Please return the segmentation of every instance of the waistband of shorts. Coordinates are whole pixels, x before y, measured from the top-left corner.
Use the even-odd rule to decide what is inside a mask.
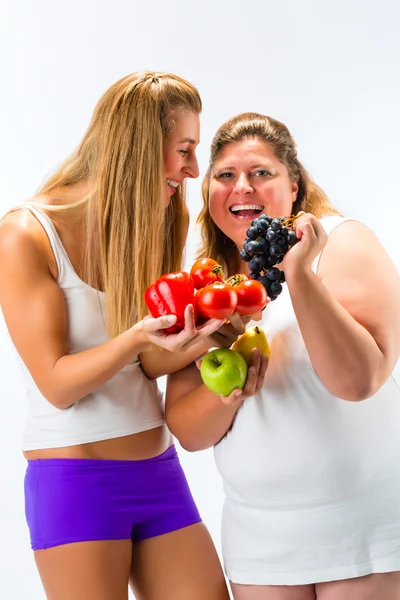
[[[177,458],[177,451],[175,446],[171,445],[165,452],[155,457],[137,460],[123,460],[101,459],[87,459],[65,458],[28,459],[27,462],[29,469],[35,468],[60,467],[88,468],[117,467],[139,467],[142,465],[147,465],[150,463],[157,463]]]

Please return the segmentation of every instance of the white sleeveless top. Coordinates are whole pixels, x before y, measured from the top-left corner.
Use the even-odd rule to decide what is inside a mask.
[[[48,402],[39,390],[24,363],[18,355],[27,392],[28,406],[28,413],[25,431],[23,438],[23,451],[70,446],[125,436],[154,428],[164,424],[162,405],[162,396],[155,381],[150,381],[144,374],[138,361],[125,367],[107,382],[65,410],[58,409]],[[79,278],[70,261],[52,221],[46,214],[27,204],[17,207],[30,210],[42,225],[50,242],[58,268],[58,284],[63,292],[67,311],[68,339],[70,354],[78,353],[109,341],[105,323],[105,295],[86,284]]]
[[[265,309],[261,321],[250,323],[263,327],[271,346],[271,357],[263,389],[256,395],[244,401],[230,430],[215,448],[216,464],[223,478],[226,497],[223,512],[222,541],[224,562],[228,577],[237,584],[296,585],[351,578],[374,572],[400,570],[400,389],[392,376],[373,397],[361,402],[349,402],[334,397],[323,385],[315,373],[299,329],[288,290],[285,284],[283,293]],[[345,219],[338,217],[326,217],[321,220],[328,234]],[[314,263],[315,273],[318,259]]]

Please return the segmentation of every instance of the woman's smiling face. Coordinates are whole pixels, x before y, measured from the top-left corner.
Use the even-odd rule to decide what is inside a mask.
[[[290,179],[287,167],[277,159],[271,147],[267,145],[257,137],[252,137],[228,144],[220,153],[213,166],[211,172],[209,195],[209,208],[212,219],[221,230],[241,248],[251,221],[260,214],[267,214],[271,216],[287,216],[291,214],[293,202],[297,199],[298,184]]]

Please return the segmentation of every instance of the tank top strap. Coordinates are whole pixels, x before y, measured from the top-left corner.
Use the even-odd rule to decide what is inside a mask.
[[[347,218],[339,215],[331,215],[320,218],[320,221],[324,229],[328,236],[332,233],[335,228],[343,223],[352,219]],[[318,267],[322,252],[320,252],[314,260],[312,264],[312,271],[317,274]]]
[[[18,210],[23,208],[29,210],[36,218],[42,226],[45,231],[48,238],[56,261],[58,272],[58,283],[61,284],[68,272],[74,273],[74,270],[54,224],[48,215],[31,204],[25,203],[16,207],[11,210]]]

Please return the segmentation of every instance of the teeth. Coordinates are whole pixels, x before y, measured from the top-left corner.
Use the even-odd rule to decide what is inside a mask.
[[[263,210],[264,207],[260,205],[253,204],[250,204],[246,205],[234,205],[229,209],[233,212],[237,212],[243,210]]]
[[[168,185],[173,186],[171,187],[177,188],[179,184],[179,182],[169,179],[166,180],[166,181]]]

